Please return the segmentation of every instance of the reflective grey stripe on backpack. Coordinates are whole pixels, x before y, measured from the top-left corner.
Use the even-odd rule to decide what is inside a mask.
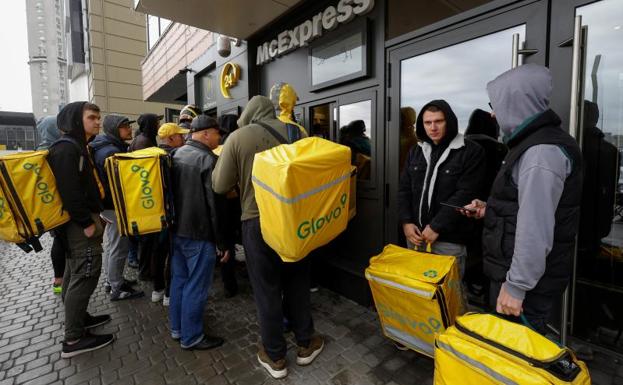
[[[317,193],[332,187],[351,177],[350,171],[349,173],[344,175],[337,179],[328,183],[317,187],[311,190],[291,198],[288,198],[275,192],[271,187],[264,183],[254,176],[252,176],[252,181],[282,202],[289,204],[292,204],[309,197]]]
[[[463,361],[469,365],[479,369],[487,374],[496,380],[504,384],[509,385],[519,385],[518,383],[506,377],[480,362],[456,350],[452,347],[438,340],[436,342],[437,347],[453,355],[458,359]]]

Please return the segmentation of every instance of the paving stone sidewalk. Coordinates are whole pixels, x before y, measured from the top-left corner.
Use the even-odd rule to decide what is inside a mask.
[[[374,312],[324,289],[312,294],[313,314],[317,331],[326,337],[327,343],[324,351],[312,365],[302,368],[295,364],[295,344],[290,335],[288,357],[290,374],[283,380],[272,380],[255,359],[258,330],[254,305],[248,279],[239,275],[241,294],[225,300],[219,275],[215,277],[205,315],[207,330],[226,339],[225,345],[215,350],[190,352],[181,350],[178,343],[171,339],[168,332],[166,307],[150,302],[151,285],[147,282],[140,283],[147,296],[141,299],[111,303],[103,290],[102,279],[88,310],[94,314],[110,313],[113,321],[95,331],[115,334],[116,340],[111,346],[67,360],[59,358],[63,334],[63,306],[59,297],[51,291],[52,270],[49,255],[52,240],[47,236],[42,239],[45,249],[40,253],[25,254],[15,246],[0,242],[0,385],[21,384],[142,384],[216,384],[258,385],[263,384],[298,384],[305,385],[432,384],[433,361],[416,353],[397,351],[390,342],[383,338]],[[590,367],[594,385],[623,385],[623,367],[614,359],[597,355]],[[136,274],[135,270],[128,269],[131,276]]]

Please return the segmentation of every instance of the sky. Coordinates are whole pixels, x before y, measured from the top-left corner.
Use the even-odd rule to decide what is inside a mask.
[[[28,47],[26,17],[26,0],[0,0],[0,51],[3,55],[0,59],[0,111],[32,112],[32,105],[28,59]]]

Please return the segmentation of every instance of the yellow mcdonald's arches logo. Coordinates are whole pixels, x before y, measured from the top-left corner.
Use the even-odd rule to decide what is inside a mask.
[[[232,98],[229,92],[229,89],[237,84],[240,76],[240,66],[234,63],[228,62],[223,67],[220,76],[220,87],[222,95],[226,98]]]

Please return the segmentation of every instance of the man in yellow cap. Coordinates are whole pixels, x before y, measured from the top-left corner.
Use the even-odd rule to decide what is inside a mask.
[[[190,131],[190,130],[183,128],[178,125],[174,123],[166,123],[161,125],[158,131],[158,135],[161,141],[160,147],[164,149],[169,153],[175,148],[181,147],[185,142],[185,137]]]

